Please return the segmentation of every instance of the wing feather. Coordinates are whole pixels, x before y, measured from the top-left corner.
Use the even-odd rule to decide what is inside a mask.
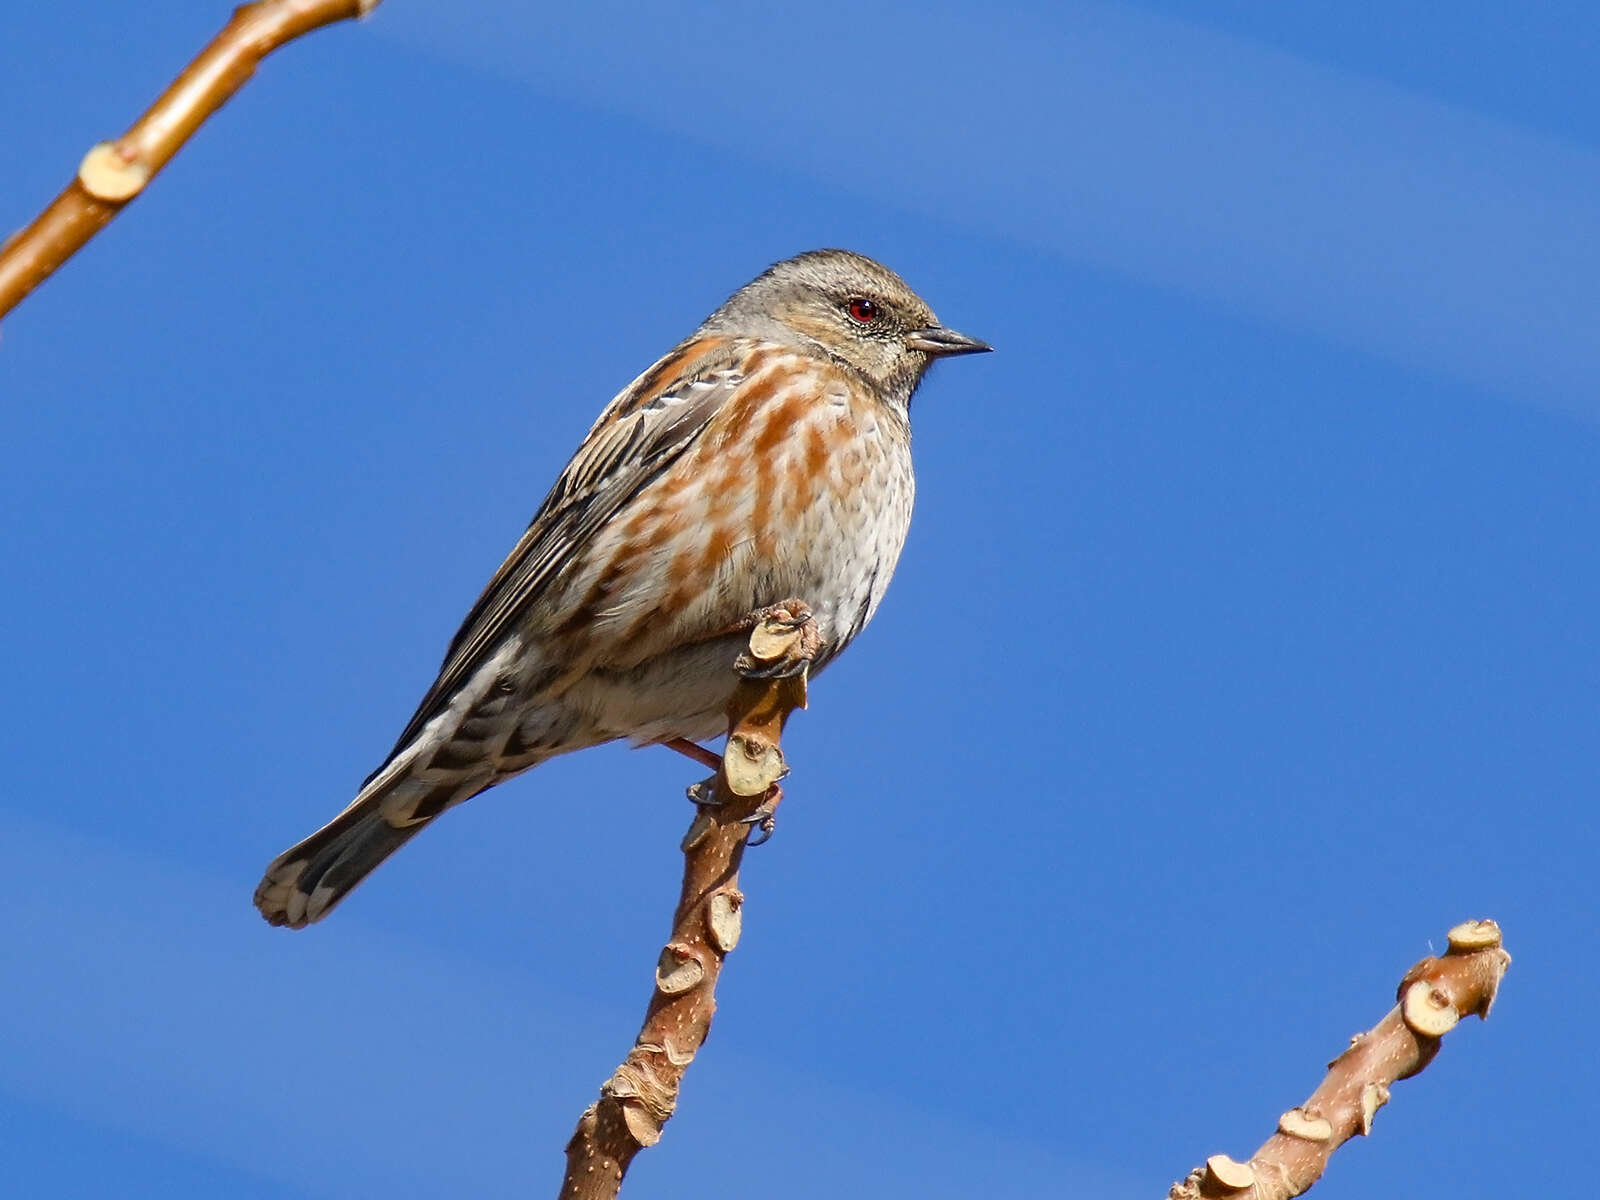
[[[375,778],[449,702],[507,634],[520,627],[522,617],[547,587],[588,545],[598,529],[690,447],[749,372],[755,343],[748,340],[699,336],[681,344],[632,383],[608,405],[532,519],[529,526],[476,601],[450,645],[438,675],[385,762],[368,779]]]

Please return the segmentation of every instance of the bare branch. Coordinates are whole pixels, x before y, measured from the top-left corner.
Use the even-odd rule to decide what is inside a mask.
[[[252,75],[258,63],[271,51],[301,35],[335,22],[367,15],[381,0],[262,0],[238,8],[226,26],[121,138],[93,146],[83,159],[76,177],[29,226],[10,237],[0,248],[0,317],[7,313],[101,229],[146,185],[209,116],[218,110]]]
[[[1225,1155],[1215,1155],[1169,1191],[1169,1200],[1196,1200],[1200,1197],[1248,1197],[1252,1200],[1282,1200],[1305,1193],[1320,1178],[1335,1150],[1354,1135],[1370,1133],[1375,1111],[1389,1100],[1391,1084],[1421,1071],[1437,1053],[1443,1036],[1465,1015],[1487,1017],[1501,979],[1512,959],[1502,947],[1500,930],[1493,921],[1469,921],[1450,930],[1447,955],[1423,959],[1407,972],[1398,989],[1399,1004],[1370,1031],[1354,1036],[1349,1047],[1329,1065],[1327,1077],[1306,1102],[1280,1116],[1277,1130],[1248,1162],[1239,1163]]]
[[[738,888],[738,870],[752,825],[765,826],[782,795],[776,783],[787,773],[778,740],[789,713],[805,704],[805,665],[817,651],[816,630],[807,608],[792,601],[751,631],[749,653],[740,658],[741,679],[729,707],[729,740],[716,778],[690,790],[701,806],[682,842],[686,868],[670,936],[657,961],[654,989],[636,1045],[602,1088],[598,1101],[584,1112],[566,1149],[567,1163],[560,1200],[612,1200],[636,1152],[657,1142],[675,1107],[682,1078],[708,1033],[715,1006],[714,992],[724,958],[740,940],[742,895]]]

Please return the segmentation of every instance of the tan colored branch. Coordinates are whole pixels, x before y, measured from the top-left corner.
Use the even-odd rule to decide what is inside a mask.
[[[723,960],[740,939],[742,898],[737,876],[752,819],[771,813],[781,795],[777,782],[787,772],[778,740],[789,713],[805,704],[805,665],[816,651],[816,630],[805,607],[790,602],[787,611],[760,623],[750,635],[750,652],[740,658],[741,679],[729,707],[729,740],[716,778],[691,790],[704,801],[683,840],[684,876],[670,936],[655,966],[655,986],[636,1045],[602,1088],[598,1101],[584,1112],[566,1149],[567,1163],[560,1200],[610,1200],[618,1195],[622,1180],[636,1152],[657,1142],[674,1109],[683,1076],[707,1034],[715,1007],[714,992]],[[775,664],[798,673],[776,678],[752,677]]]
[[[262,0],[238,8],[227,25],[120,139],[91,147],[80,166],[76,177],[30,225],[0,244],[0,317],[12,309],[112,219],[172,157],[204,121],[215,112],[250,78],[259,62],[274,49],[310,31],[338,21],[367,15],[381,0]]]
[[[1376,1110],[1390,1099],[1390,1085],[1422,1070],[1438,1051],[1442,1037],[1465,1015],[1487,1016],[1511,956],[1502,949],[1499,926],[1488,920],[1468,922],[1451,929],[1447,954],[1422,960],[1407,972],[1398,989],[1399,1004],[1370,1031],[1355,1036],[1348,1048],[1330,1064],[1328,1074],[1309,1100],[1279,1117],[1278,1130],[1248,1162],[1239,1163],[1225,1155],[1215,1155],[1169,1191],[1169,1200],[1195,1200],[1199,1197],[1248,1197],[1252,1200],[1281,1200],[1304,1193],[1320,1178],[1335,1150],[1353,1136],[1370,1132]]]

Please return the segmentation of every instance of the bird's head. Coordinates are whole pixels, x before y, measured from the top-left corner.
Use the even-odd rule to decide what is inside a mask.
[[[895,272],[871,258],[845,250],[827,249],[808,252],[777,263],[733,295],[706,323],[706,329],[817,347],[867,378],[885,398],[905,404],[935,358],[990,351],[989,344],[942,326],[930,307]]]

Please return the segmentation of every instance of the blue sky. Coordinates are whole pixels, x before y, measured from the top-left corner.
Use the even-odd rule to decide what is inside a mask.
[[[900,571],[874,626],[820,682],[785,742],[794,771],[777,838],[748,859],[745,936],[724,977],[718,1021],[663,1143],[636,1162],[628,1195],[1154,1196],[1210,1152],[1249,1153],[1351,1033],[1381,1017],[1401,972],[1462,918],[1497,917],[1517,960],[1490,1025],[1468,1024],[1336,1162],[1317,1195],[1577,1191],[1585,1165],[1542,1150],[1552,1130],[1592,1125],[1594,891],[1600,484],[1600,99],[1592,74],[1600,21],[1588,4],[1396,5],[941,3],[653,10],[387,1],[375,16],[282,51],[112,227],[5,321],[0,349],[3,664],[0,844],[14,914],[0,943],[0,1154],[18,1194],[271,1197],[520,1195],[554,1189],[571,1124],[633,1038],[675,891],[690,766],[670,754],[608,748],[549,764],[441,821],[321,926],[300,935],[266,928],[248,902],[264,862],[339,808],[403,725],[458,621],[605,400],[764,264],[814,245],[849,245],[897,267],[951,324],[994,342],[998,354],[940,366],[915,402],[920,505]],[[25,222],[92,142],[120,131],[223,18],[215,5],[18,11],[0,51],[8,145],[0,225]]]

